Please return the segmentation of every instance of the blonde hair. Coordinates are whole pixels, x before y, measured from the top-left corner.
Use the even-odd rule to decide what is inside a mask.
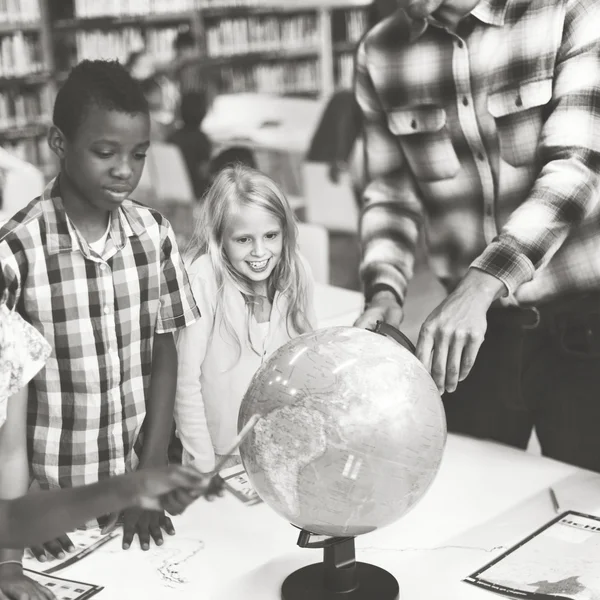
[[[216,277],[218,289],[215,315],[219,314],[226,329],[238,346],[238,361],[241,351],[241,343],[224,308],[224,284],[228,280],[238,288],[246,299],[247,313],[247,341],[251,349],[258,354],[250,339],[249,322],[252,306],[258,298],[249,281],[234,269],[224,250],[224,233],[230,216],[237,207],[245,205],[264,209],[276,218],[282,230],[282,254],[267,282],[268,297],[272,300],[276,291],[288,298],[288,306],[285,318],[288,335],[292,337],[290,327],[298,334],[305,333],[311,329],[307,314],[308,296],[306,272],[299,255],[297,243],[298,229],[293,211],[284,195],[272,179],[257,170],[242,164],[235,164],[220,171],[204,197],[199,219],[188,252],[193,262],[206,253],[209,257]]]

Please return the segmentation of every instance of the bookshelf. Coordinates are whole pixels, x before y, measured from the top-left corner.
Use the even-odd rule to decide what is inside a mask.
[[[47,147],[45,136],[50,121],[56,88],[71,67],[84,58],[116,58],[125,63],[131,53],[145,48],[157,63],[176,76],[182,68],[202,87],[207,80],[214,94],[248,92],[309,97],[329,96],[336,88],[351,86],[354,48],[367,27],[367,16],[371,0],[3,0],[0,4],[0,145],[21,158],[37,165],[51,175],[55,163]],[[194,51],[178,62],[175,71],[173,43],[178,32],[189,30],[197,41]]]
[[[174,60],[173,42],[178,32],[184,29],[190,30],[198,41],[196,52],[178,64],[195,73],[196,78],[211,78],[216,93],[254,92],[316,96],[330,93],[339,85],[348,85],[351,80],[352,51],[366,27],[367,12],[372,0],[241,0],[115,0],[108,2],[93,0],[66,0],[51,4],[50,23],[54,44],[54,58],[58,72],[64,72],[82,58],[113,57],[125,62],[130,53],[145,47],[159,65],[167,65]]]
[[[6,0],[0,3],[0,146],[22,159],[40,166],[45,170],[49,169],[52,161],[44,139],[51,116],[54,87],[51,75],[53,66],[44,8],[37,0]]]

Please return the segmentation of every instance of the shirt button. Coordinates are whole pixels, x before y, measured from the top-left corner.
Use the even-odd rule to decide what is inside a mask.
[[[462,49],[464,45],[462,41],[460,40],[459,40],[455,43],[457,43],[458,48],[461,48]]]
[[[476,156],[478,160],[483,161],[485,157],[484,156],[482,152],[478,152]]]
[[[417,129],[417,123],[415,119],[413,119],[410,124],[411,128],[413,129]]]
[[[521,107],[523,106],[523,102],[521,97],[522,96],[518,95],[515,100],[515,104],[517,107]]]
[[[100,264],[100,269],[103,271],[105,271],[107,267],[105,267],[107,266],[103,263]]]
[[[105,305],[103,310],[104,314],[109,314],[110,312],[110,307],[107,305]]]
[[[469,103],[467,97],[463,97],[462,102],[464,106],[468,106]]]

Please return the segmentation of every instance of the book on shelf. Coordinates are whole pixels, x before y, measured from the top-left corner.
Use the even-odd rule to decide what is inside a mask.
[[[0,0],[0,23],[11,23],[17,25],[24,23],[34,23],[40,21],[40,13],[38,0]]]
[[[284,17],[269,15],[261,17],[235,18],[227,18],[219,19],[217,23],[208,25],[206,29],[206,35],[207,55],[216,57],[242,54],[252,52],[277,51],[284,49],[306,48],[311,46],[316,47],[319,42],[319,29],[316,15],[312,13],[291,17]]]
[[[101,1],[95,0],[75,0],[74,13],[74,18],[122,17],[159,14],[191,11],[198,8],[198,0],[105,0]]]
[[[45,67],[38,35],[25,35],[22,31],[17,31],[10,35],[4,35],[0,37],[0,76],[5,78],[23,76],[43,70]]]

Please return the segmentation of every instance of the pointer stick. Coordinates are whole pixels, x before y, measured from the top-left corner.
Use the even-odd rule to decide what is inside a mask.
[[[238,448],[247,436],[252,430],[261,418],[261,414],[254,414],[248,421],[228,449],[220,459],[215,466],[212,473],[218,473],[223,467],[226,462]]]

